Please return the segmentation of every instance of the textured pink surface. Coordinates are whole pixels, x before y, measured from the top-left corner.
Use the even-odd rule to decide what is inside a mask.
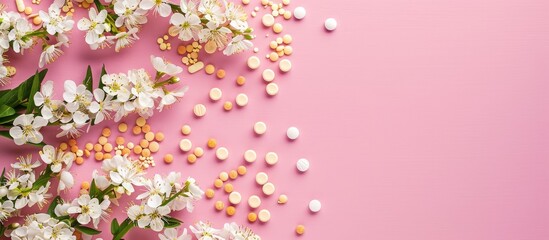
[[[405,0],[363,1],[293,0],[291,8],[301,5],[308,9],[305,20],[285,22],[284,29],[294,37],[293,71],[287,74],[279,74],[280,95],[273,98],[265,96],[259,71],[249,72],[244,64],[247,54],[230,57],[203,57],[228,71],[228,76],[223,81],[201,74],[183,76],[190,89],[183,101],[150,119],[153,130],[166,132],[167,136],[157,157],[159,165],[149,172],[181,171],[198,179],[202,186],[209,187],[220,170],[228,170],[241,164],[241,155],[248,148],[256,149],[260,156],[269,151],[277,151],[282,161],[270,168],[260,161],[249,166],[249,174],[235,182],[236,189],[246,196],[261,191],[252,180],[256,172],[267,170],[279,193],[286,193],[291,199],[286,206],[276,206],[276,196],[264,201],[273,214],[272,222],[250,226],[265,239],[295,239],[294,228],[298,223],[306,225],[307,231],[303,239],[548,239],[549,193],[546,185],[549,180],[549,134],[547,109],[549,82],[549,2],[541,0],[475,0],[453,1]],[[72,32],[73,43],[60,60],[51,66],[47,79],[55,79],[58,87],[64,79],[82,80],[86,64],[91,64],[97,72],[103,62],[111,73],[144,66],[150,69],[149,54],[161,55],[177,63],[176,52],[160,52],[154,42],[165,30],[166,20],[157,18],[143,29],[142,39],[132,48],[115,55],[113,49],[92,52],[84,46],[82,32]],[[222,163],[216,161],[211,150],[193,166],[188,165],[178,149],[179,129],[184,122],[194,127],[190,139],[195,143],[204,143],[210,137],[214,137],[231,151],[230,159]],[[246,222],[247,207],[242,203],[232,219],[213,210],[213,200],[203,200],[193,214],[179,214],[188,223],[205,218],[218,225],[228,221]],[[214,86],[224,90],[224,99],[232,99],[239,91],[250,95],[250,103],[246,108],[222,112],[222,103],[208,102],[207,91]],[[35,52],[13,60],[19,71],[14,83],[18,83],[35,70],[38,57]],[[252,18],[258,37],[255,43],[261,49],[259,57],[267,53],[267,43],[276,35],[259,25],[260,18]],[[36,152],[32,147],[19,148],[8,141],[0,140],[3,159],[12,160],[18,154]],[[99,163],[91,160],[74,168],[79,180],[89,179],[91,170],[98,167]],[[310,172],[297,174],[293,163],[300,157],[307,157],[313,163]],[[296,142],[287,142],[284,129],[292,125],[298,126],[303,134]],[[205,103],[209,111],[203,119],[194,119],[191,110],[194,103]],[[253,122],[266,121],[269,133],[256,138],[252,131]],[[315,215],[308,213],[307,204],[314,197],[323,202],[323,210]],[[324,31],[323,22],[326,17],[335,17],[340,24],[332,34]],[[97,139],[102,128],[98,125],[80,140],[80,144]],[[165,165],[159,159],[166,153],[174,153],[177,160],[171,165]],[[232,79],[243,73],[249,79],[245,87],[237,87]],[[128,239],[143,237],[143,231],[130,231]],[[259,1],[246,7],[251,10]],[[215,199],[226,196],[218,192]]]

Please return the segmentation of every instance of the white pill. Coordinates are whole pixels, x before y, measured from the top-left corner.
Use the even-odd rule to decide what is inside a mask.
[[[273,70],[271,69],[265,69],[262,74],[262,77],[264,81],[269,82],[273,81],[275,77],[275,74]]]
[[[268,181],[268,176],[267,174],[263,172],[260,172],[256,174],[256,181],[259,185],[263,185],[267,183]]]
[[[260,59],[256,56],[252,56],[248,58],[247,63],[247,64],[250,69],[255,69],[259,68],[261,62]]]
[[[294,127],[291,127],[287,129],[287,137],[292,140],[294,140],[298,138],[300,134],[300,132],[298,128]]]
[[[262,190],[264,194],[269,196],[273,194],[275,191],[275,187],[273,183],[269,182],[265,184],[264,184],[262,188]]]
[[[311,200],[309,204],[309,207],[310,211],[314,212],[315,213],[320,211],[321,207],[321,203],[320,201],[315,199],[316,200]]]
[[[278,94],[279,90],[279,88],[277,84],[273,82],[272,82],[266,85],[266,91],[269,96],[274,96]]]
[[[262,18],[262,22],[265,27],[270,27],[274,25],[275,21],[274,17],[272,16],[274,15],[269,14],[265,14]]]
[[[229,152],[227,148],[223,147],[219,147],[216,151],[216,157],[220,160],[226,160],[228,158],[229,154]]]
[[[275,165],[278,161],[278,155],[274,152],[268,152],[265,156],[265,160],[267,163],[267,164],[271,165]]]
[[[248,201],[248,205],[252,208],[258,208],[261,204],[261,200],[257,195],[253,195],[249,197]]]
[[[298,8],[295,8],[293,13],[295,18],[300,20],[304,18],[306,14],[306,12],[305,8],[301,7],[296,7]]]
[[[211,100],[216,101],[220,100],[222,97],[222,91],[218,88],[212,88],[209,93],[209,96]]]
[[[307,159],[301,158],[303,159],[299,159],[296,164],[297,169],[301,172],[305,172],[309,169],[310,165],[309,161]]]
[[[237,204],[239,204],[241,202],[242,198],[241,194],[238,192],[234,191],[230,193],[229,198],[229,202],[236,205]]]
[[[330,31],[332,31],[336,29],[337,25],[337,21],[333,18],[329,18],[325,20],[325,24],[324,24],[326,29]]]
[[[192,146],[192,142],[188,139],[182,139],[179,144],[180,149],[185,152],[187,152],[191,150]]]
[[[257,157],[257,155],[255,151],[253,150],[247,150],[244,154],[244,158],[246,162],[251,163],[255,161]]]
[[[292,65],[291,61],[287,59],[284,59],[279,62],[279,69],[283,72],[289,72],[291,70],[292,66]]]
[[[238,106],[242,107],[247,105],[249,100],[247,95],[242,93],[241,93],[237,95],[235,101]]]
[[[206,113],[206,109],[205,105],[201,104],[196,104],[193,109],[194,114],[198,117],[203,117]]]
[[[256,134],[261,135],[265,133],[267,129],[267,125],[263,122],[260,121],[255,123],[253,129]]]
[[[263,209],[259,211],[258,215],[258,219],[262,222],[268,222],[270,220],[271,216],[270,212],[268,210],[264,209]]]

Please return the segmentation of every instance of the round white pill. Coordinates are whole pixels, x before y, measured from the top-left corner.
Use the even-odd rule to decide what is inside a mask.
[[[222,91],[218,88],[212,88],[209,93],[209,96],[211,100],[216,101],[220,100],[222,96]]]
[[[188,139],[182,139],[179,144],[180,149],[185,152],[187,152],[191,150],[192,146],[192,142]]]
[[[264,172],[260,172],[256,174],[256,181],[259,185],[263,185],[267,183],[268,181],[268,175]]]
[[[297,169],[301,172],[305,172],[309,169],[310,165],[309,161],[307,159],[301,158],[303,159],[299,159],[296,164]]]
[[[275,165],[278,161],[278,155],[274,152],[268,152],[265,156],[265,160],[267,163],[267,164],[271,165]]]
[[[251,163],[255,161],[257,157],[257,155],[255,151],[253,150],[247,150],[244,154],[244,158],[246,162]]]
[[[248,205],[252,208],[258,208],[261,204],[261,200],[257,195],[253,195],[249,197],[248,201]]]
[[[263,185],[262,190],[264,194],[269,196],[273,194],[275,191],[275,187],[273,183],[269,182],[267,182],[267,183]]]
[[[277,84],[273,82],[272,82],[266,85],[266,91],[269,96],[274,96],[278,94],[279,90],[279,88]]]
[[[292,140],[294,140],[298,138],[300,134],[300,132],[298,128],[294,127],[291,127],[287,129],[287,137]]]
[[[236,205],[237,204],[239,204],[241,202],[242,198],[241,194],[238,192],[233,191],[233,192],[230,193],[229,198],[229,202]]]
[[[337,25],[337,21],[333,18],[329,18],[325,20],[325,24],[324,24],[326,29],[330,31],[332,31],[336,29]]]
[[[270,212],[268,210],[264,209],[263,209],[259,211],[258,215],[258,219],[262,222],[268,222],[270,220],[271,216]]]
[[[267,129],[267,125],[263,122],[260,121],[255,123],[253,129],[256,134],[261,135],[265,133]]]
[[[227,148],[223,147],[219,147],[216,151],[216,157],[220,160],[226,160],[228,158],[229,154],[229,152]]]
[[[306,11],[304,7],[298,7],[296,8],[295,8],[293,13],[295,18],[300,20],[304,18],[306,14]]]
[[[255,69],[259,68],[260,64],[261,63],[259,58],[256,56],[252,56],[248,58],[247,63],[248,67],[251,69]]]
[[[265,27],[270,27],[274,25],[275,21],[274,17],[272,16],[274,15],[269,14],[265,14],[262,18],[262,22]]]
[[[283,72],[289,72],[291,70],[292,66],[292,65],[291,61],[287,59],[284,59],[279,62],[279,69]]]
[[[264,81],[269,82],[273,81],[275,77],[275,74],[273,70],[271,69],[265,69],[262,73],[262,77]]]
[[[203,117],[206,113],[206,109],[205,105],[201,104],[196,104],[193,109],[194,114],[198,117]]]
[[[320,211],[321,207],[321,203],[320,201],[315,199],[316,200],[311,200],[309,204],[309,209],[310,211],[315,213]]]
[[[243,93],[241,93],[237,95],[235,101],[238,106],[243,107],[247,105],[249,100],[247,95]]]

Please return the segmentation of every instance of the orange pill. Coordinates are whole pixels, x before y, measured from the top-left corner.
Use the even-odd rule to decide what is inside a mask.
[[[152,132],[147,132],[145,135],[145,139],[148,141],[153,141],[155,136],[156,135]]]
[[[103,150],[106,152],[111,152],[113,149],[113,147],[111,143],[107,143],[103,146]]]
[[[174,162],[173,161],[173,155],[171,154],[166,154],[164,157],[164,162],[169,164],[170,163]]]
[[[223,210],[225,206],[225,204],[221,201],[216,201],[216,203],[214,205],[216,210],[219,211]]]
[[[142,132],[145,133],[149,133],[151,130],[151,126],[147,124],[142,127]]]
[[[136,122],[135,122],[137,126],[143,127],[146,123],[146,119],[142,117],[138,117],[136,120]]]
[[[155,140],[159,142],[162,142],[163,141],[165,137],[163,133],[161,132],[159,132],[155,134]]]
[[[131,150],[127,148],[123,148],[125,149],[122,149],[122,155],[126,155],[130,154]]]
[[[152,142],[150,142],[149,147],[148,147],[152,153],[155,153],[159,151],[160,146],[158,142],[154,141]]]
[[[253,212],[250,212],[247,217],[248,217],[248,221],[251,223],[252,223],[256,222],[257,218],[257,214]]]
[[[233,216],[236,212],[236,208],[233,206],[229,206],[228,208],[227,206],[226,212],[228,216]]]
[[[147,148],[149,145],[149,141],[145,140],[147,139],[143,139],[141,140],[139,145],[143,148]]]
[[[196,162],[197,158],[196,155],[192,154],[189,154],[187,158],[187,161],[192,164]]]
[[[115,141],[117,145],[124,145],[125,141],[126,140],[122,137],[121,136],[117,137]]]
[[[238,76],[236,80],[237,85],[241,86],[245,84],[246,80],[247,79],[243,76]]]
[[[205,192],[205,196],[209,199],[213,198],[215,194],[215,193],[213,189],[207,189]]]
[[[85,145],[85,149],[91,151],[93,148],[93,144],[92,143],[88,143]]]
[[[137,145],[139,146],[135,146],[133,149],[133,152],[136,154],[141,154],[142,150],[143,150],[141,146]]]
[[[223,181],[224,182],[228,180],[229,176],[227,172],[221,172],[219,175],[219,179]]]
[[[84,151],[84,155],[85,157],[89,157],[91,154],[90,150],[85,149]]]
[[[144,157],[150,157],[151,153],[152,152],[148,149],[146,148],[142,150],[141,155]]]
[[[75,163],[79,165],[83,164],[84,160],[82,157],[76,157],[75,162]]]
[[[226,73],[225,70],[221,69],[219,69],[216,74],[217,78],[221,79],[225,77]]]
[[[101,136],[100,138],[99,136],[98,142],[99,144],[104,145],[108,142],[108,140],[105,136]]]
[[[226,101],[223,106],[224,110],[227,111],[228,111],[232,110],[233,106],[232,102],[228,101]]]
[[[225,183],[224,190],[226,193],[230,193],[233,192],[234,188],[232,184],[231,183],[227,183],[226,185]]]
[[[75,146],[77,143],[76,139],[69,139],[68,144],[70,146]]]
[[[214,186],[219,189],[223,186],[223,181],[220,179],[216,179],[214,182]]]
[[[120,123],[118,126],[118,128],[119,132],[124,133],[128,130],[128,125],[125,123]]]
[[[247,169],[246,167],[241,165],[241,167],[240,165],[237,169],[238,174],[241,175],[241,176],[246,174],[247,173]]]
[[[111,159],[112,157],[113,156],[109,153],[105,153],[103,156],[103,159]]]
[[[62,142],[61,144],[60,142],[59,149],[63,151],[67,150],[68,146],[68,144],[64,142]]]
[[[81,189],[88,190],[89,190],[90,186],[90,183],[86,181],[83,181],[81,184]]]
[[[238,174],[236,170],[231,170],[229,173],[229,178],[234,180],[235,179],[238,177]]]
[[[210,138],[207,143],[208,148],[212,149],[216,147],[217,145],[216,139]]]
[[[111,132],[110,128],[104,128],[102,131],[102,136],[109,137],[111,134]]]
[[[78,146],[74,145],[72,146],[71,147],[71,152],[76,153],[78,150]]]
[[[141,127],[139,126],[134,126],[132,130],[133,134],[136,135],[140,134],[142,131]]]
[[[202,157],[204,154],[204,152],[203,148],[199,147],[196,147],[193,152],[195,156],[199,158]]]
[[[101,144],[98,143],[94,145],[94,151],[98,152],[102,151],[103,147]]]
[[[94,156],[95,158],[95,160],[99,161],[103,160],[103,153],[101,152],[96,152]]]

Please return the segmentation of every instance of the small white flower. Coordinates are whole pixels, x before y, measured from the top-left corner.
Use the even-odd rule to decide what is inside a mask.
[[[28,142],[34,143],[36,144],[42,142],[43,138],[42,134],[38,131],[49,123],[47,120],[40,116],[35,117],[31,114],[22,114],[15,118],[13,125],[14,125],[9,131],[10,135],[14,140],[17,145],[22,145]]]
[[[6,200],[0,204],[0,223],[3,223],[7,218],[11,216],[11,213],[15,211],[14,204],[13,202],[9,200]]]
[[[174,64],[168,62],[164,59],[160,57],[156,57],[152,55],[150,57],[153,66],[157,72],[170,75],[170,76],[174,76],[182,72],[182,68]]]
[[[192,235],[188,234],[186,228],[184,229],[182,234],[180,235],[178,235],[178,233],[176,229],[172,228],[166,228],[163,234],[158,234],[160,240],[192,240]]]
[[[85,39],[87,44],[95,44],[101,42],[101,38],[105,38],[102,35],[104,31],[110,31],[110,25],[105,22],[107,15],[107,10],[101,10],[98,14],[96,8],[90,8],[89,13],[89,19],[85,18],[80,19],[77,24],[78,29],[82,31],[87,31]]]
[[[197,6],[194,0],[181,0],[180,2],[180,6],[181,10],[185,15],[189,14],[193,14],[198,15],[198,11]]]
[[[159,207],[162,203],[165,197],[169,197],[170,193],[170,187],[159,174],[155,174],[153,180],[149,179],[146,179],[143,185],[147,188],[147,191],[139,195],[136,199],[138,200],[147,199],[147,205],[153,208]]]
[[[70,112],[74,113],[78,111],[88,107],[90,105],[93,98],[93,94],[87,90],[85,85],[81,84],[77,86],[75,82],[71,80],[66,80],[64,83],[64,89],[63,98],[67,103],[66,107]],[[73,120],[77,121],[74,115]]]
[[[123,48],[130,46],[135,40],[140,39],[134,34],[136,34],[138,30],[137,28],[133,28],[126,32],[120,32],[114,36],[114,40],[115,38],[117,40],[115,46],[115,51],[118,52]]]
[[[95,115],[94,124],[97,124],[101,122],[105,119],[110,119],[109,110],[110,112],[113,108],[112,96],[108,95],[106,95],[104,91],[101,89],[95,89],[93,92],[94,97],[96,101],[95,101],[91,103],[89,108],[90,112],[91,112],[97,115]]]
[[[155,208],[153,208],[145,204],[144,209],[144,214],[148,215],[150,217],[150,221],[147,225],[154,231],[159,232],[163,230],[164,228],[164,222],[162,218],[170,213],[170,208],[166,206],[162,206]]]
[[[74,200],[71,207],[68,208],[68,214],[78,214],[77,221],[81,224],[87,224],[93,219],[100,218],[101,216],[102,210],[98,199],[96,198],[91,199],[90,195],[86,194],[82,194],[79,198]]]
[[[128,209],[127,213],[129,218],[133,221],[137,221],[138,225],[138,227],[143,228],[144,228],[149,225],[150,221],[150,216],[145,214],[144,211],[144,206],[142,205],[133,205],[128,208]]]
[[[247,18],[247,14],[241,5],[236,4],[232,2],[228,2],[226,6],[225,17],[226,15],[227,20],[231,22],[231,26],[232,26],[234,21],[239,23],[246,22]]]
[[[223,236],[224,231],[217,229],[213,228],[209,223],[205,223],[201,221],[200,221],[193,226],[190,226],[191,231],[194,233],[196,238],[200,239],[221,240],[226,240]]]
[[[195,14],[191,13],[184,15],[180,13],[175,13],[170,17],[170,22],[173,26],[169,28],[170,35],[178,35],[178,38],[183,41],[188,41],[192,39],[198,39],[198,35],[202,28],[201,22],[199,17]]]
[[[59,47],[61,43],[58,43],[53,45],[49,45],[45,48],[43,50],[40,56],[39,65],[40,69],[41,68],[45,66],[45,64],[49,64],[55,61],[60,56],[64,53],[63,52]]]
[[[70,16],[65,16],[61,15],[61,8],[64,3],[61,3],[61,7],[59,4],[52,4],[48,9],[47,13],[43,11],[39,11],[39,15],[42,20],[43,24],[45,27],[48,34],[53,35],[57,33],[65,33],[69,31],[73,28],[74,22]],[[55,2],[60,2],[59,0]]]
[[[29,172],[33,171],[33,170],[41,165],[40,162],[36,161],[33,164],[32,160],[32,156],[30,155],[26,156],[28,157],[18,157],[19,162],[11,164],[12,168],[20,170],[20,171]]]
[[[201,42],[208,42],[212,41],[216,44],[217,48],[222,49],[226,46],[229,40],[229,39],[228,35],[231,34],[231,30],[226,27],[223,26],[219,27],[215,22],[211,21],[206,24],[207,28],[202,29],[200,33],[199,32],[199,37]]]
[[[44,108],[51,108],[53,92],[53,81],[46,81],[42,86],[38,92],[34,95],[34,102],[37,107],[44,105]],[[50,109],[50,113],[51,115],[51,111]]]
[[[55,207],[54,212],[56,216],[65,216],[69,215],[68,210],[71,206],[71,205],[72,204],[63,202],[59,204]]]
[[[139,3],[140,8],[144,9],[145,10],[149,10],[153,8],[154,6],[155,10],[154,8],[155,14],[157,11],[161,17],[165,17],[169,16],[172,12],[171,7],[167,1],[163,0],[142,0],[140,4]]]
[[[51,170],[55,173],[59,173],[62,169],[64,164],[68,166],[72,165],[72,161],[73,162],[75,158],[75,154],[70,152],[65,152],[56,150],[53,146],[49,145],[47,145],[43,147],[43,148],[39,153],[41,158],[43,162],[49,165],[51,165]]]
[[[61,191],[66,190],[72,188],[74,184],[74,179],[72,175],[69,171],[62,171],[60,174],[59,178],[59,182],[57,190],[58,195]]]
[[[109,176],[112,182],[117,185],[121,186],[124,188],[128,195],[135,191],[133,185],[141,186],[140,178],[144,173],[140,172],[136,167],[132,166],[118,166],[115,171],[109,172]],[[120,159],[125,157],[119,155],[115,155],[112,159]]]
[[[226,55],[231,55],[250,49],[253,45],[254,44],[250,41],[245,39],[243,35],[239,35],[235,37],[234,37],[223,52]]]
[[[140,24],[143,24],[147,22],[146,14],[147,12],[146,10],[139,8],[139,0],[119,0],[114,3],[114,11],[118,16],[115,22],[116,27],[120,27],[125,26],[128,28],[133,28]]]
[[[199,5],[198,7],[198,11],[204,14],[204,18],[215,24],[221,24],[225,23],[226,19],[226,18],[221,9],[221,4],[216,0],[202,0]]]
[[[14,28],[9,32],[8,37],[11,42],[13,40],[12,45],[14,52],[19,53],[23,53],[24,49],[30,48],[32,46],[33,42],[32,38],[31,38],[26,35],[33,32],[32,26],[27,20],[23,18],[19,18],[15,23]]]
[[[111,96],[116,96],[118,101],[123,102],[129,101],[130,94],[130,90],[128,89],[129,85],[129,81],[128,77],[124,74],[106,74],[102,76],[101,80],[105,86],[103,88],[105,92]]]

